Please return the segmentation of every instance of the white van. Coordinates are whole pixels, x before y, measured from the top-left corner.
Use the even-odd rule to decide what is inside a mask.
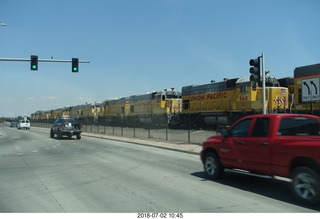
[[[20,120],[18,123],[17,128],[20,129],[30,129],[30,121],[28,120]]]

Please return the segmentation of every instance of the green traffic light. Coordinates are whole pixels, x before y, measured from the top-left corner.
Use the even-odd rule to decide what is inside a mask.
[[[79,59],[78,58],[72,58],[72,72],[77,72],[80,70],[78,69]]]
[[[31,63],[30,62],[31,65],[30,66],[31,70],[38,70],[38,56],[34,55],[31,55],[30,59]]]

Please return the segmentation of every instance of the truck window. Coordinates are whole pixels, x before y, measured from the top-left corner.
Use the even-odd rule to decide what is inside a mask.
[[[69,118],[63,119],[64,118],[60,119],[57,119],[59,120],[55,123],[64,123],[62,124],[66,123],[70,123],[68,122],[75,123],[75,120],[73,118]]]
[[[256,121],[255,125],[254,126],[252,136],[255,137],[267,137],[268,133],[269,125],[269,118],[258,118]]]
[[[287,136],[300,136],[298,135],[306,136],[319,135],[320,128],[319,124],[317,120],[311,118],[299,117],[296,117],[292,118],[283,118],[281,121],[280,127],[279,128],[278,135]]]
[[[234,137],[244,137],[248,135],[248,132],[250,124],[252,120],[253,119],[248,119],[244,120],[235,125],[229,132],[230,135]]]

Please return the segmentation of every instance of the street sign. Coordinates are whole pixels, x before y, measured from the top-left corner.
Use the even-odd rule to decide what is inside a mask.
[[[309,102],[320,101],[320,78],[308,78],[310,79],[306,79],[302,80],[302,85],[301,83],[302,89],[302,102]]]

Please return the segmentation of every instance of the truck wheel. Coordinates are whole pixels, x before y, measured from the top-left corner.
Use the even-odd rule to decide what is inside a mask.
[[[315,205],[319,203],[320,201],[320,180],[319,176],[313,169],[306,167],[298,167],[293,171],[292,180],[292,185],[291,183],[293,193],[295,197],[300,203],[308,205]]]
[[[221,177],[224,171],[224,169],[219,160],[219,159],[216,154],[212,153],[207,153],[205,157],[204,165],[204,169],[206,174],[208,178],[212,180],[217,179]]]
[[[52,130],[50,132],[50,138],[54,138],[54,134]]]
[[[63,136],[60,130],[58,130],[57,134],[57,138],[60,139],[64,138],[63,137]]]

